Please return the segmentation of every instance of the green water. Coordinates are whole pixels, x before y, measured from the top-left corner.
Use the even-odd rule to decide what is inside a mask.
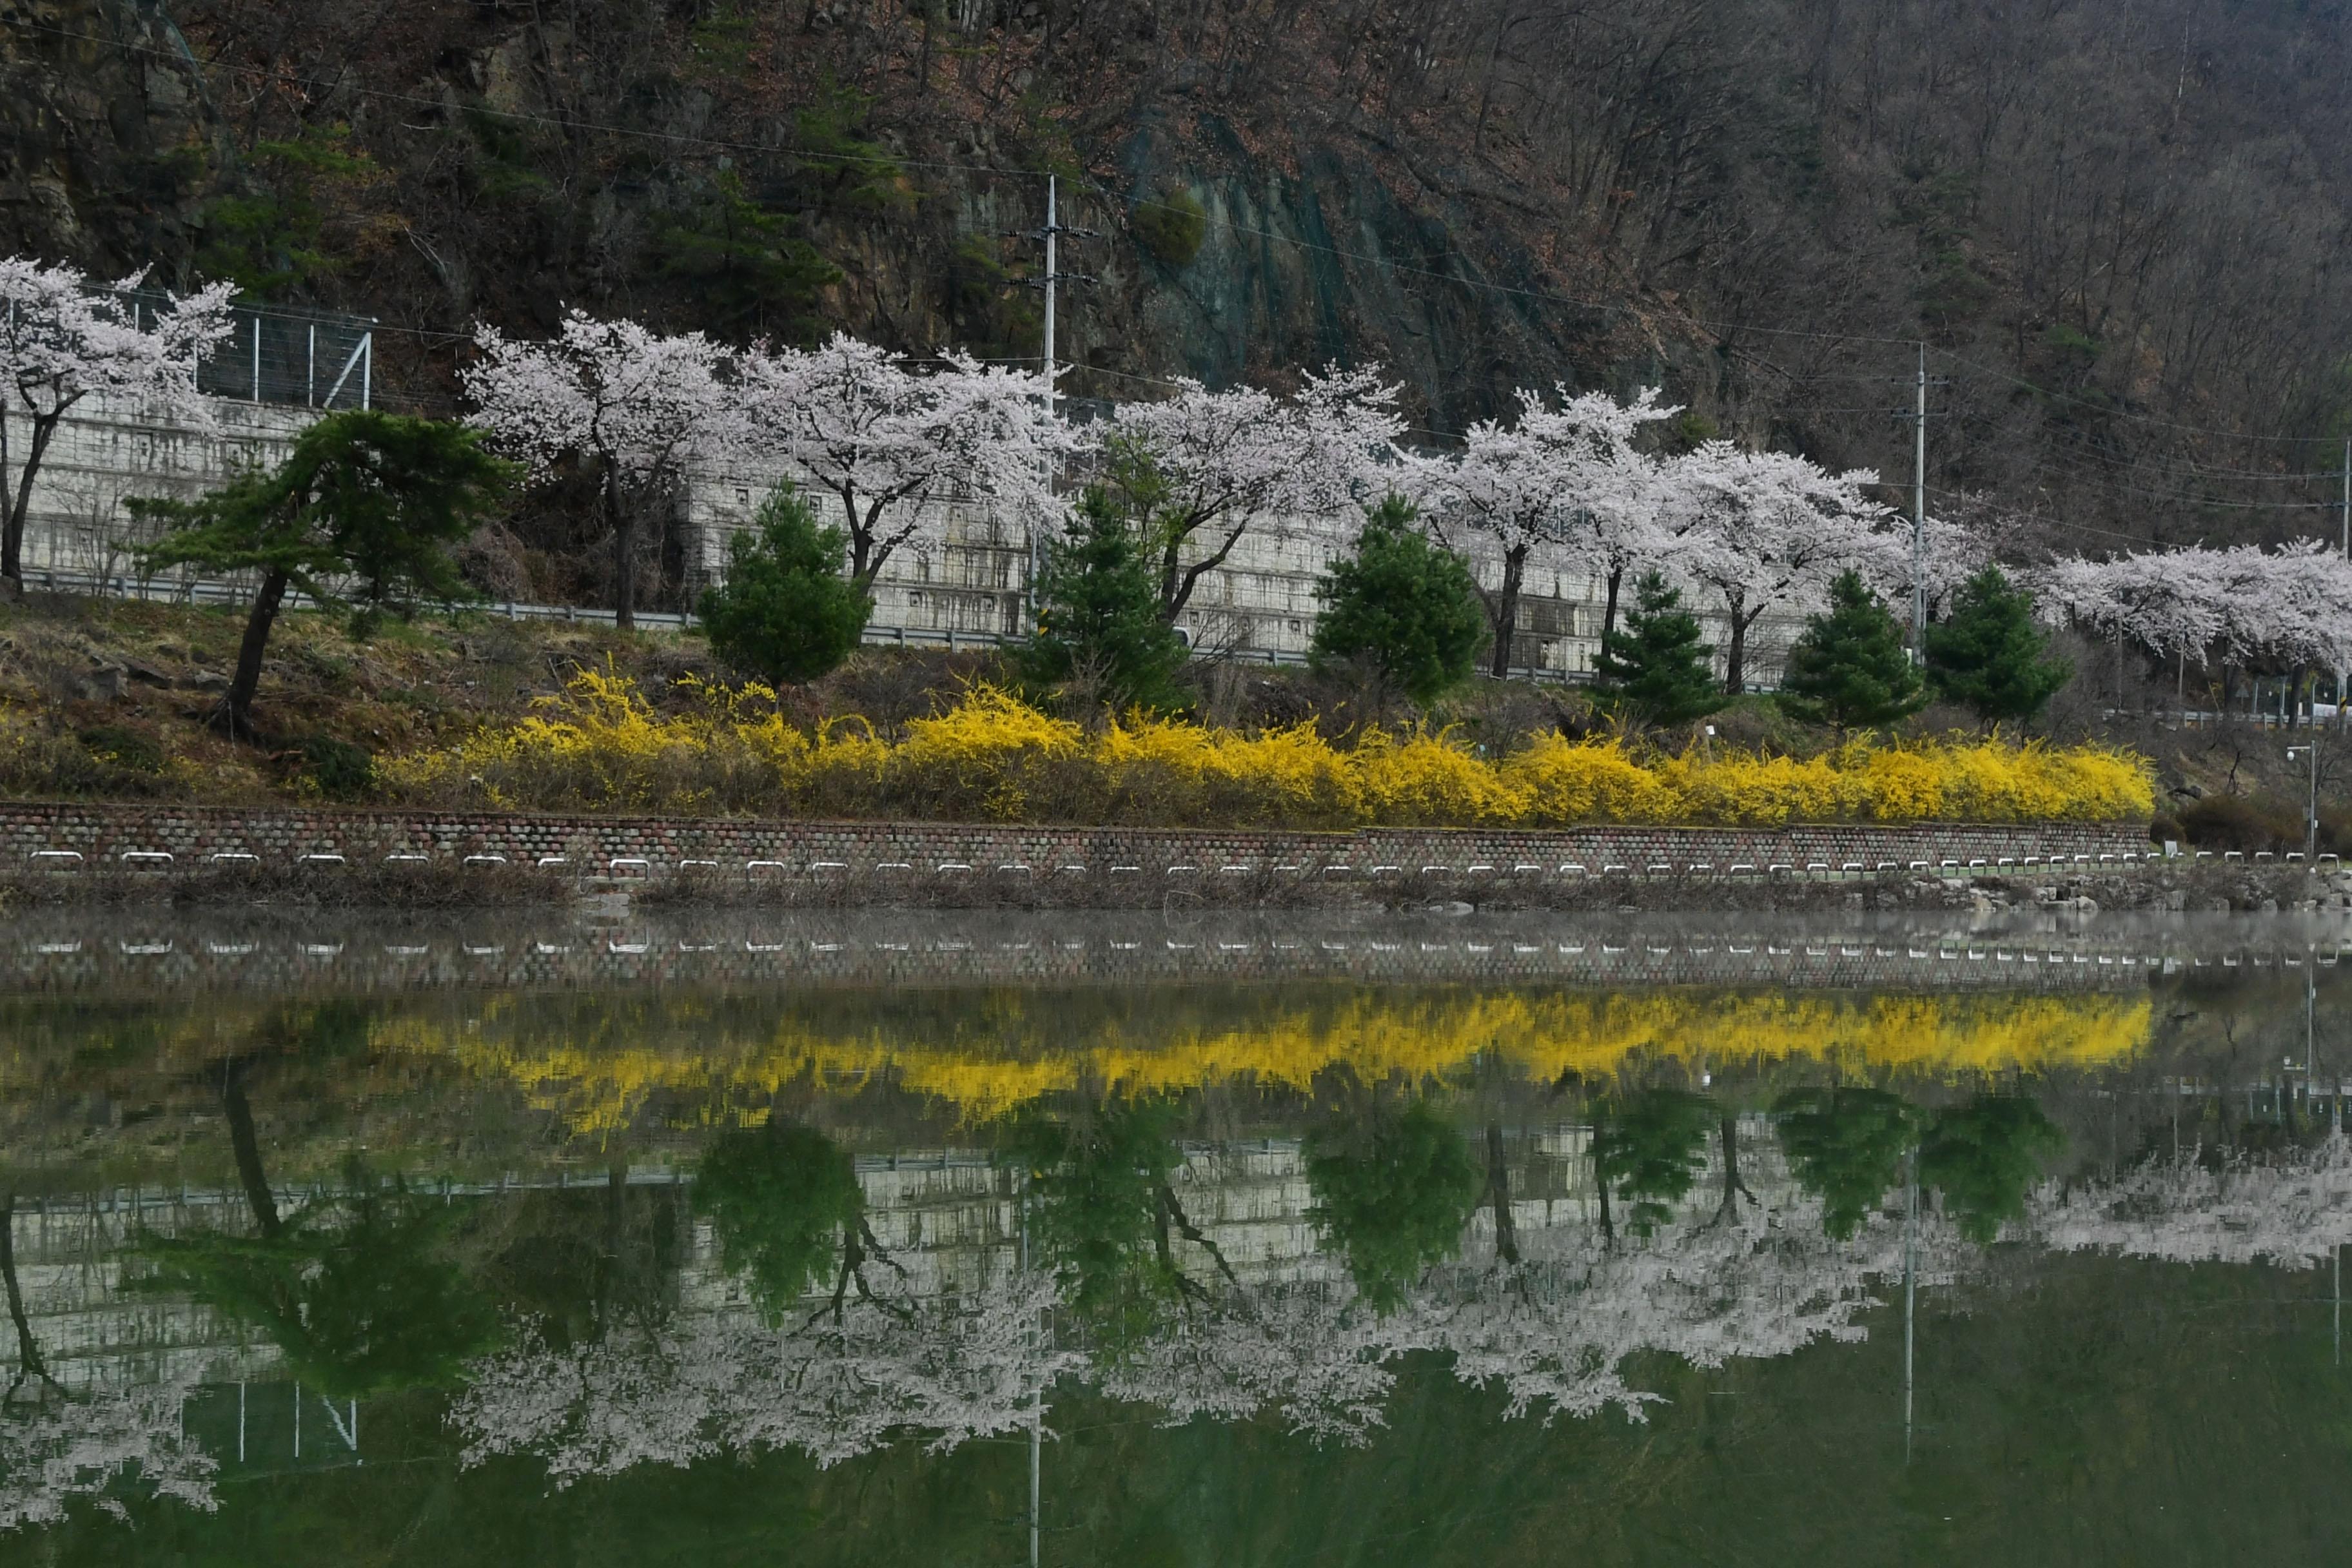
[[[2352,1062],[2352,994],[2330,933],[2284,924],[1993,932],[1789,925],[1754,939],[1690,928],[1158,926],[983,925],[490,935],[433,922],[176,929],[94,918],[0,934],[0,1176],[8,1198],[7,1419],[0,1424],[0,1561],[36,1563],[2182,1563],[2327,1561],[2347,1546],[2339,1255],[2352,1215],[2334,1057]],[[577,966],[466,974],[490,945]]]

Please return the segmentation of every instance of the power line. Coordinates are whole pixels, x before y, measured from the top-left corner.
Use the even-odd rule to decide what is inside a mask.
[[[2324,441],[2332,443],[2339,437],[2260,435],[2166,420],[2152,416],[2139,415],[2052,389],[2011,373],[1969,360],[1953,351],[1930,345],[1931,350],[1954,364],[2011,384],[2040,396],[2084,408],[2099,414],[2189,434],[2202,434],[2222,438],[2279,444],[2310,444]]]
[[[2034,427],[2030,434],[2039,444],[2055,446],[2071,457],[2116,468],[2148,471],[2163,477],[2184,479],[2220,479],[2254,482],[2284,482],[2337,485],[2343,479],[2342,468],[2316,470],[2257,470],[2203,466],[2186,458],[2176,465],[2160,458],[2125,455],[2105,448],[2085,434],[2043,426]],[[1995,416],[1963,406],[1945,415],[1974,424],[1994,437],[2004,433]]]

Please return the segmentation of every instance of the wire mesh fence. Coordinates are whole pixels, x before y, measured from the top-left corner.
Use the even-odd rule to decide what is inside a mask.
[[[224,399],[321,408],[362,408],[375,405],[374,319],[239,300],[231,307],[232,331],[197,365],[198,390]],[[149,289],[117,295],[130,304],[136,321],[144,322],[168,305],[168,297]]]

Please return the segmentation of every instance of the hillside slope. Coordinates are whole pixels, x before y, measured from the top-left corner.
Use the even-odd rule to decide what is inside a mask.
[[[1659,378],[1693,408],[1684,439],[1717,429],[1908,478],[1913,339],[1932,349],[1931,483],[1941,504],[2022,514],[2038,540],[2082,546],[2334,531],[2341,437],[2352,426],[2352,330],[2341,271],[2352,135],[2345,5],[2326,0],[1624,0],[1591,9],[1517,0],[0,0],[0,68],[13,93],[0,184],[0,247],[188,276],[234,274],[257,291],[383,317],[386,374],[415,402],[446,406],[463,325],[478,314],[530,331],[570,302],[741,337],[849,330],[918,350],[952,342],[1004,358],[1038,353],[1034,271],[1046,170],[1061,175],[1065,220],[1100,233],[1068,243],[1064,267],[1099,278],[1065,300],[1058,347],[1077,396],[1129,398],[1170,374],[1279,382],[1304,363],[1378,359],[1401,376],[1429,441],[1503,409],[1518,384],[1630,386]]]

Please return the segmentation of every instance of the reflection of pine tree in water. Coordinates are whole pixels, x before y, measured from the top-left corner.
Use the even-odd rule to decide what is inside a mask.
[[[752,1300],[773,1327],[828,1275],[833,1278],[830,1310],[837,1321],[853,1283],[859,1300],[876,1300],[865,1268],[870,1260],[898,1269],[873,1234],[849,1153],[818,1131],[787,1120],[778,1109],[763,1127],[730,1130],[716,1138],[697,1166],[693,1202],[697,1213],[710,1219],[725,1268],[746,1277]]]
[[[1946,1213],[1969,1240],[1981,1244],[1992,1242],[2005,1222],[2022,1216],[2028,1194],[2040,1182],[2042,1159],[2064,1148],[2064,1136],[2032,1099],[2014,1095],[1985,1094],[1936,1114],[1919,1145],[1919,1181],[1940,1190]]]
[[[306,1204],[290,1221],[281,1215],[265,1168],[247,1086],[260,1056],[246,1052],[222,1064],[220,1091],[233,1152],[256,1232],[251,1237],[205,1230],[141,1240],[126,1290],[184,1295],[262,1333],[280,1347],[298,1380],[333,1398],[361,1398],[404,1388],[446,1384],[497,1339],[499,1319],[488,1299],[450,1255],[457,1218],[446,1205],[425,1201],[398,1184],[383,1188],[354,1169],[346,1192]],[[352,1011],[330,1005],[291,1027],[280,1015],[268,1032],[296,1049],[344,1050],[354,1037]],[[363,1016],[355,1037],[364,1043]]]
[[[1717,1114],[1713,1102],[1703,1096],[1680,1089],[1656,1088],[1603,1099],[1595,1105],[1592,1148],[1604,1236],[1614,1236],[1607,1198],[1612,1188],[1630,1204],[1627,1225],[1635,1237],[1644,1237],[1669,1218],[1675,1206],[1688,1195],[1705,1162],[1704,1142]]]
[[[1348,1082],[1338,1089],[1334,1116],[1308,1131],[1305,1143],[1305,1169],[1317,1202],[1309,1212],[1323,1234],[1341,1247],[1359,1291],[1375,1306],[1396,1301],[1427,1267],[1452,1257],[1460,1247],[1462,1229],[1484,1192],[1492,1193],[1491,1162],[1500,1132],[1490,1144],[1490,1170],[1485,1181],[1462,1135],[1425,1100],[1416,1099],[1399,1106],[1392,1097]]]
[[[1192,1220],[1171,1180],[1185,1161],[1174,1135],[1181,1107],[1169,1099],[1107,1097],[1080,1103],[1063,1118],[1031,1111],[1017,1126],[1011,1144],[1028,1170],[1028,1219],[1039,1260],[1061,1278],[1066,1304],[1078,1320],[1114,1345],[1152,1332],[1175,1308],[1192,1309],[1209,1300],[1210,1289],[1183,1266],[1173,1245],[1178,1237],[1202,1248],[1229,1286],[1234,1274],[1217,1244]]]
[[[1850,1237],[1900,1178],[1903,1161],[1916,1141],[1921,1113],[1897,1095],[1865,1086],[1797,1089],[1782,1096],[1776,1106],[1780,1141],[1795,1181],[1823,1202],[1823,1227],[1833,1239]]]

